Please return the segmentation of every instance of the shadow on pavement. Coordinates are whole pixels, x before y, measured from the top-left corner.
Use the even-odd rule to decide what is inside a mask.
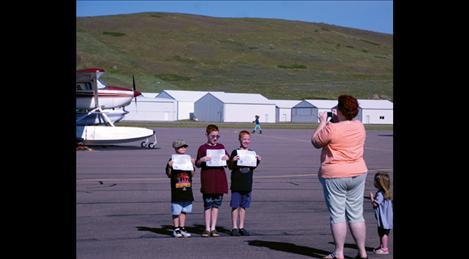
[[[248,244],[252,246],[265,247],[269,248],[270,249],[282,251],[297,254],[313,257],[317,258],[321,258],[329,254],[330,252],[331,251],[327,251],[310,247],[302,246],[298,246],[292,243],[278,242],[258,240],[247,240]]]
[[[358,248],[356,244],[345,243],[344,246],[345,248],[349,248],[358,250]],[[373,249],[375,248],[365,246],[366,251],[373,252]],[[329,244],[336,244],[333,242],[329,242]]]
[[[146,231],[164,235],[172,236],[173,226],[171,225],[161,225],[161,228],[157,228],[141,226],[136,226],[137,230],[142,231]],[[205,225],[196,224],[192,226],[185,226],[186,230],[190,233],[192,234],[201,235],[205,229]],[[228,235],[232,232],[231,231],[222,227],[216,227],[216,229],[219,233],[223,233]]]
[[[197,234],[200,235],[204,232],[205,228],[205,225],[197,224],[193,224],[195,225],[189,226],[184,227],[191,233]],[[231,233],[229,232],[231,231],[222,227],[216,227],[217,232],[227,234]]]
[[[146,231],[155,233],[165,235],[171,236],[172,235],[172,231],[173,227],[170,225],[162,225],[161,228],[157,228],[141,226],[136,226],[137,230],[142,231]]]
[[[95,145],[97,146],[89,145],[91,146],[86,146],[94,150],[104,151],[107,150],[150,150],[161,149],[158,147],[152,149],[144,148],[143,148],[138,145],[132,146],[134,145],[125,145],[127,146],[121,145],[101,145],[103,146]]]
[[[392,137],[393,137],[393,134],[379,134],[378,136]]]

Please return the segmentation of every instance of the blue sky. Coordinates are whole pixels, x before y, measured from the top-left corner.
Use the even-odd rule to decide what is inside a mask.
[[[240,1],[217,1],[213,0],[187,1],[180,0],[164,1],[115,1],[109,0],[105,1],[77,0],[77,16],[95,16],[136,13],[145,12],[167,12],[197,14],[218,17],[243,17],[266,18],[273,18],[311,22],[319,22],[360,29],[391,34],[393,33],[393,2],[389,0],[373,1],[364,0],[360,1],[282,1],[278,0],[274,1],[252,1],[248,0]]]

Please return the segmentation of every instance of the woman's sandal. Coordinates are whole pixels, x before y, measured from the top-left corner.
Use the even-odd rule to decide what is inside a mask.
[[[375,249],[374,252],[376,254],[380,254],[385,255],[389,254],[389,250],[388,249],[380,248],[379,249]]]

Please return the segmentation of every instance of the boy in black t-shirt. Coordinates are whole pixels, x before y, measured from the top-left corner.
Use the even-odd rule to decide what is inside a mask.
[[[192,170],[178,170],[174,169],[174,161],[170,158],[166,166],[166,173],[169,178],[171,178],[171,209],[174,229],[173,230],[173,236],[178,238],[181,237],[189,237],[192,235],[186,231],[185,226],[186,214],[192,212],[192,201],[194,200],[192,190],[192,177],[194,173],[194,164],[195,160],[189,156],[191,163]],[[172,145],[176,152],[176,155],[185,155],[188,146],[183,139],[175,140]]]
[[[254,151],[249,148],[251,133],[243,129],[239,134],[240,147],[232,151],[228,165],[229,169],[231,169],[231,198],[230,205],[232,209],[232,225],[231,236],[249,236],[249,232],[244,227],[246,210],[250,205],[254,169],[259,165],[261,158],[260,156],[256,154],[257,163],[255,167],[242,166],[238,166],[238,160],[240,160],[240,156],[238,154],[238,150],[245,150]],[[239,226],[238,223],[238,217],[239,219]]]

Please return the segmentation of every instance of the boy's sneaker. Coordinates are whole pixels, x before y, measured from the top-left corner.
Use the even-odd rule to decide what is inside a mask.
[[[219,237],[220,236],[218,232],[215,230],[213,230],[210,232],[210,236],[215,237]]]
[[[236,228],[234,228],[232,229],[230,234],[232,235],[230,236],[240,236],[240,233],[238,229]]]
[[[202,232],[202,237],[209,237],[210,235],[210,231],[206,230],[204,230],[203,234]]]
[[[173,230],[173,236],[177,238],[179,238],[183,236],[180,229],[178,228],[177,228]]]
[[[180,232],[182,235],[183,236],[186,238],[191,237],[191,234],[188,232],[187,231],[184,227],[180,229]]]
[[[239,229],[239,231],[240,235],[245,236],[249,236],[250,235],[248,231],[243,228]]]

